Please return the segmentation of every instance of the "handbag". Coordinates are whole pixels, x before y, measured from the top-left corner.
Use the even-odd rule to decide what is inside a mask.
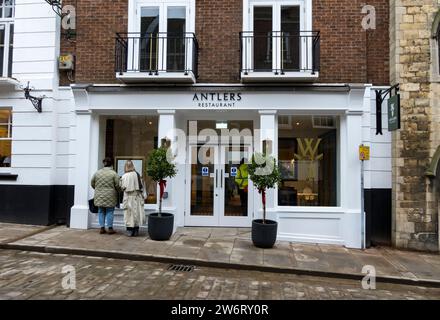
[[[89,200],[89,208],[90,212],[95,213],[95,214],[98,213],[98,207],[94,205],[94,198],[93,198]]]

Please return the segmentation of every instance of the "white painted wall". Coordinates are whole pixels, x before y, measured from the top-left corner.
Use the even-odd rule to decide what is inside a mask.
[[[30,101],[24,99],[24,92],[18,87],[0,90],[0,107],[13,107],[12,161],[11,168],[2,168],[2,172],[17,174],[19,179],[15,182],[0,180],[0,184],[47,185],[63,185],[72,184],[72,178],[73,174],[72,165],[73,152],[71,144],[71,140],[75,119],[73,115],[74,100],[70,88],[58,88],[58,81],[57,60],[59,53],[60,19],[46,2],[42,0],[16,0],[13,66],[13,77],[22,85],[26,85],[28,81],[33,88],[32,95],[46,97],[43,101],[43,113],[37,113]]]
[[[365,93],[365,107],[362,124],[363,140],[363,144],[370,146],[370,152],[371,160],[365,162],[365,189],[391,189],[392,185],[391,142],[392,144],[391,134],[388,130],[387,111],[388,96],[382,106],[382,129],[383,135],[376,135],[376,98],[375,89],[388,89],[388,87],[368,87]]]

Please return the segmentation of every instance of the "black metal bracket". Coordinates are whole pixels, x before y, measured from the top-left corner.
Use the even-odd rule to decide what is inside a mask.
[[[397,84],[385,90],[375,90],[376,94],[376,135],[383,135],[382,128],[382,106],[383,102],[388,95],[392,96],[392,92],[394,91],[394,95],[397,95],[399,91],[399,84]]]
[[[26,87],[22,87],[23,91],[24,89],[25,98],[28,100],[30,100],[36,110],[40,113],[42,112],[42,102],[45,97],[45,96],[36,97],[31,95],[30,93],[32,90],[29,86],[29,82],[28,82]]]
[[[49,4],[52,8],[53,11],[62,19],[70,14],[71,13],[63,13],[62,1],[60,0],[45,0],[45,2]],[[63,36],[68,40],[70,40],[76,37],[76,32],[71,29],[68,29],[64,32],[62,32],[62,36]]]
[[[49,4],[52,8],[52,9],[59,17],[63,18],[64,16],[62,12],[62,7],[61,0],[45,0],[45,2]]]

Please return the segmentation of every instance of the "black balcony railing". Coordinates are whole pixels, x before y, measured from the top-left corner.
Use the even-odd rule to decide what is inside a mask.
[[[265,34],[260,34],[252,32],[240,32],[241,44],[240,48],[241,54],[241,72],[245,74],[252,72],[272,72],[276,75],[288,72],[310,72],[313,74],[320,71],[320,35],[319,31],[301,31],[298,33],[276,31]]]
[[[177,34],[161,33],[147,33],[143,34],[137,33],[116,33],[115,58],[115,68],[117,73],[122,74],[126,72],[142,72],[151,75],[157,75],[161,72],[168,72],[181,73],[187,75],[191,71],[196,78],[198,75],[198,44],[194,33]]]

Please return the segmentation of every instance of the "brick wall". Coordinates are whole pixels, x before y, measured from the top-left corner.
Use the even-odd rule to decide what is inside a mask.
[[[115,32],[127,32],[128,16],[128,0],[96,0],[92,1],[88,0],[63,0],[64,5],[71,4],[76,7],[77,18],[76,22],[77,32],[76,42],[70,42],[63,40],[61,44],[61,52],[66,53],[73,50],[76,56],[75,82],[80,83],[116,83],[114,62]],[[69,83],[64,74],[61,79],[63,85]]]
[[[389,73],[388,64],[389,49],[388,32],[388,0],[371,0],[370,3],[377,6],[378,22],[378,30],[365,32],[361,27],[362,14],[361,9],[364,2],[359,0],[313,0],[313,30],[321,30],[321,70],[319,82],[326,83],[361,83],[388,84]],[[63,53],[74,51],[76,55],[76,70],[75,81],[79,83],[117,83],[114,73],[114,33],[127,31],[128,0],[107,1],[69,0],[63,3],[73,3],[77,8],[77,35],[76,43],[62,42],[61,49]],[[239,33],[242,29],[242,0],[196,0],[196,33],[199,43],[199,83],[239,83],[240,48]],[[65,77],[61,77],[63,84],[69,83]]]

